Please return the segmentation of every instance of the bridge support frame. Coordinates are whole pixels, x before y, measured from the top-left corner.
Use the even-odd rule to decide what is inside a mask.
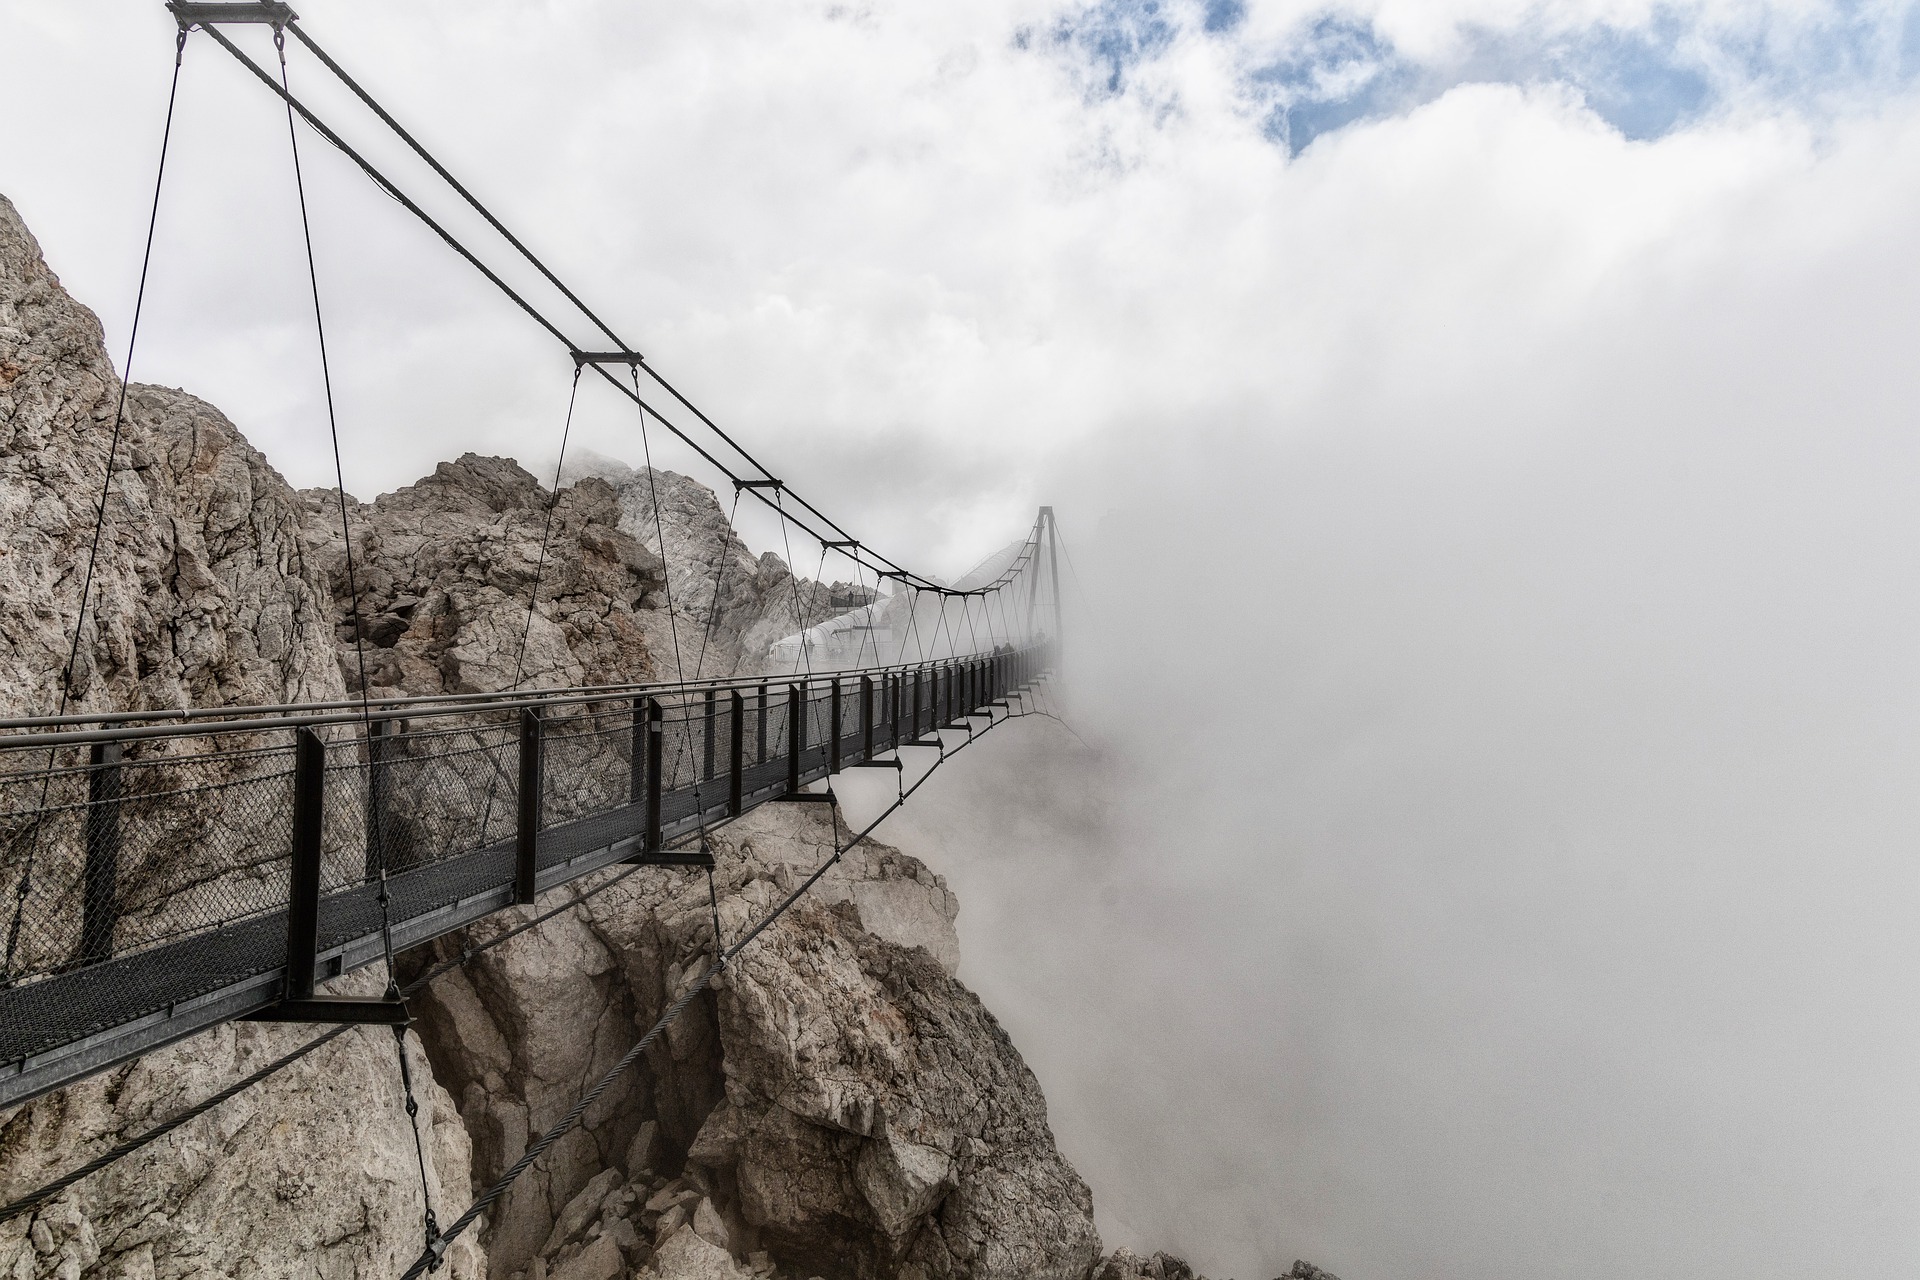
[[[860,714],[862,726],[863,746],[862,755],[863,761],[870,761],[875,753],[874,686],[871,676],[862,676],[860,686]]]
[[[283,989],[284,1000],[308,1000],[314,996],[317,964],[317,937],[321,871],[326,753],[326,745],[313,728],[303,727],[296,731],[289,902],[287,916],[286,978]]]
[[[519,737],[519,758],[515,860],[515,903],[521,905],[531,905],[537,900],[537,845],[542,813],[543,765],[543,727],[538,708],[527,707],[521,710]]]
[[[118,914],[117,872],[120,847],[120,808],[122,744],[118,741],[95,742],[89,750],[88,803],[86,817],[81,940],[76,958],[81,963],[96,963],[112,956],[112,938]]]
[[[843,716],[842,680],[836,675],[831,682],[829,771],[837,774],[842,768]]]
[[[765,764],[768,758],[767,737],[767,718],[769,710],[769,686],[763,682],[757,689],[757,733],[756,764]]]
[[[365,820],[365,848],[363,862],[363,875],[367,882],[377,881],[385,865],[386,819],[388,806],[387,787],[387,760],[393,725],[388,718],[376,718],[368,721],[366,727],[368,786]]]
[[[716,690],[708,689],[704,696],[703,721],[703,780],[713,779],[716,772],[716,736],[718,703]]]
[[[728,815],[738,817],[743,810],[744,774],[744,719],[745,701],[740,692],[736,690],[731,693],[730,711],[731,715]]]
[[[638,804],[644,800],[646,787],[647,732],[649,699],[645,697],[636,697],[631,700],[631,729],[629,783],[628,799],[630,804]]]
[[[805,746],[807,685],[803,682],[789,685],[788,781],[787,792],[790,796],[801,790],[802,757]]]
[[[662,848],[662,803],[663,707],[657,698],[648,697],[646,701],[646,809],[643,848],[650,853],[659,853]]]

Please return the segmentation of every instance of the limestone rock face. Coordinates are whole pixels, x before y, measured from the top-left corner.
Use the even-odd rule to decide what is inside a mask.
[[[631,468],[613,459],[583,451],[568,463],[562,478],[605,480],[618,492],[620,528],[660,555],[664,536],[668,579],[687,679],[762,672],[773,642],[875,598],[873,589],[838,581],[827,585],[801,577],[771,551],[756,558],[737,535],[714,492],[692,478],[662,469]],[[802,547],[794,546],[793,556],[804,564]],[[670,647],[658,650],[670,665]]]
[[[1146,1258],[1125,1247],[1120,1247],[1094,1270],[1092,1280],[1206,1280],[1195,1274],[1191,1267],[1181,1259],[1162,1252]]]
[[[423,1246],[421,1180],[400,1089],[394,1037],[385,1028],[352,1030],[276,1076],[73,1188],[36,1214],[0,1225],[0,1274],[15,1280],[72,1280],[76,1277],[320,1276],[330,1280],[401,1273]],[[0,1199],[11,1199],[127,1137],[188,1107],[303,1042],[318,1029],[235,1022],[0,1116]],[[443,1223],[470,1203],[467,1137],[452,1101],[424,1072],[415,1075],[433,1205]],[[471,1239],[453,1246],[447,1275],[472,1280],[486,1275],[484,1252]],[[408,1049],[423,1066],[417,1040]]]
[[[217,410],[182,391],[133,385],[112,471],[92,593],[72,678],[73,709],[154,708],[325,698],[341,693],[324,587],[304,556],[298,496]],[[14,714],[50,713],[56,708],[95,523],[120,388],[94,315],[65,293],[9,201],[0,195],[0,705]]]
[[[900,851],[863,841],[693,1002],[653,1050],[498,1206],[488,1244],[494,1277],[561,1273],[600,1239],[616,1238],[626,1265],[665,1277],[767,1273],[850,1276],[1085,1277],[1100,1255],[1087,1188],[1053,1146],[1038,1085],[993,1017],[949,973],[957,958],[953,900],[941,879]],[[438,1075],[461,1102],[483,1184],[559,1116],[704,969],[712,956],[712,912],[704,879],[694,872],[644,869],[540,930],[514,939],[430,988],[422,1031]],[[721,931],[739,938],[831,852],[838,812],[827,806],[774,804],[714,835]]]
[[[665,581],[659,558],[619,528],[619,502],[611,486],[591,477],[552,496],[513,460],[468,454],[413,485],[364,503],[346,500],[353,561],[351,582],[337,491],[306,490],[304,529],[312,557],[322,566],[332,599],[331,634],[338,636],[341,669],[348,687],[359,688],[359,664],[364,656],[368,687],[378,694],[437,694],[645,680],[655,673],[647,618]],[[358,596],[357,650],[353,605]],[[528,617],[537,581],[539,601]]]

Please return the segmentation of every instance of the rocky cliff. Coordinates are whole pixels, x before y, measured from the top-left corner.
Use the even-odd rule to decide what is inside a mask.
[[[574,481],[597,479],[611,484],[619,498],[619,527],[658,554],[664,537],[670,568],[668,576],[673,612],[681,624],[681,645],[688,678],[749,674],[763,669],[772,643],[876,598],[873,589],[841,581],[826,584],[798,576],[772,552],[754,557],[737,533],[713,491],[689,477],[661,469],[634,468],[588,451],[579,451],[567,464],[561,476]]]
[[[989,1011],[957,980],[956,903],[940,878],[910,855],[870,841],[855,846],[806,900],[731,964],[643,1060],[452,1249],[446,1273],[467,1280],[725,1280],[740,1277],[1107,1277],[1190,1276],[1175,1259],[1101,1258],[1089,1190],[1054,1146],[1039,1085]],[[720,637],[707,671],[738,669],[769,639],[831,607],[831,593],[745,551],[708,491],[671,473],[583,476],[552,496],[513,462],[465,456],[409,488],[362,503],[331,491],[295,493],[219,412],[181,392],[134,385],[113,465],[94,587],[70,686],[76,708],[144,708],[338,697],[359,684],[408,694],[662,675],[669,589],[685,621]],[[833,848],[839,817],[831,807],[772,805],[717,833],[715,885],[694,871],[648,868],[440,977],[415,1000],[419,1021],[403,1040],[358,1028],[29,1215],[0,1225],[0,1277],[395,1276],[421,1248],[424,1209],[448,1223],[613,1063],[715,953],[783,898]],[[119,388],[95,317],[65,295],[11,205],[0,197],[0,709],[44,713],[57,704]],[[311,1034],[301,1028],[232,1023],[0,1116],[0,1203],[251,1073]],[[402,1105],[398,1054],[407,1053],[421,1105],[417,1134]],[[189,840],[154,852],[160,874],[198,855]],[[712,578],[682,551],[706,542],[728,566]],[[469,942],[499,936],[518,920],[505,914],[473,928]],[[649,537],[658,491],[671,571]],[[384,976],[369,970],[343,985],[376,989]],[[403,956],[404,980],[436,957]],[[355,553],[350,587],[342,515]]]
[[[620,682],[654,677],[656,648],[649,640],[665,578],[661,559],[620,529],[617,494],[606,482],[591,477],[551,495],[513,460],[466,455],[410,486],[363,504],[346,497],[345,534],[338,491],[313,489],[302,494],[302,533],[330,593],[329,621],[347,686],[357,690],[364,662],[367,686],[376,693],[413,695]]]

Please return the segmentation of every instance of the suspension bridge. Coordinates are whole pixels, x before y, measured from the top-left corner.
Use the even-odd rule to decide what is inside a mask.
[[[898,782],[889,814],[943,761],[1006,720],[1044,711],[1060,633],[1059,534],[1047,507],[990,582],[955,588],[879,554],[775,476],[616,333],[304,31],[286,3],[175,3],[174,71],[124,377],[130,382],[182,70],[196,32],[247,68],[285,107],[339,490],[345,493],[296,120],[336,148],[563,347],[573,372],[561,461],[582,374],[592,372],[631,400],[652,477],[650,428],[667,429],[744,497],[763,503],[792,532],[874,582],[856,660],[818,671],[796,583],[792,671],[711,679],[682,663],[680,625],[667,598],[673,679],[570,688],[523,688],[421,697],[375,697],[367,690],[351,532],[341,514],[360,689],[346,699],[290,705],[148,710],[70,710],[69,676],[78,657],[126,404],[123,383],[58,707],[50,714],[0,720],[0,1108],[13,1107],[233,1019],[331,1024],[304,1048],[9,1206],[0,1218],[30,1210],[103,1163],[159,1136],[353,1025],[407,1026],[406,997],[446,964],[400,987],[394,956],[612,868],[713,868],[707,834],[762,804],[833,802],[832,778],[855,767],[892,770]],[[429,213],[291,91],[289,35],[537,273],[562,307],[559,321]],[[436,1266],[444,1248],[583,1111],[587,1099],[557,1128],[535,1141],[499,1184],[442,1233],[428,1209],[420,1271]],[[622,1071],[723,965],[813,886],[831,859],[737,940],[715,939],[714,964],[614,1069]],[[383,962],[390,978],[383,996],[332,995],[324,983]],[[251,58],[226,27],[270,31],[278,74]],[[577,342],[562,321],[587,324],[604,342]],[[888,606],[901,615],[886,632],[870,624]],[[660,554],[670,554],[653,502]],[[404,1040],[399,1062],[412,1106]],[[535,927],[570,901],[518,926]],[[538,608],[538,572],[526,606]]]

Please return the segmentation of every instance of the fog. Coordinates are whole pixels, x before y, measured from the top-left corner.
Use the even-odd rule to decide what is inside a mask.
[[[1912,1097],[1920,1040],[1916,764],[1916,438],[1885,319],[1913,313],[1913,273],[1898,261],[1818,258],[1748,274],[1737,315],[1711,275],[1610,324],[1581,323],[1457,369],[1453,387],[1384,390],[1373,410],[1184,430],[1189,467],[1170,477],[1121,456],[1080,482],[1108,514],[1064,529],[1079,574],[1068,582],[1063,705],[1078,738],[1042,721],[963,757],[884,833],[933,859],[961,893],[964,976],[1005,1020],[1048,1088],[1063,1146],[1091,1180],[1110,1237],[1180,1251],[1211,1275],[1274,1276],[1301,1255],[1352,1278],[1905,1275],[1920,1262],[1920,1111]]]
[[[960,756],[879,833],[928,859],[961,894],[962,975],[1005,1022],[1047,1091],[1060,1143],[1091,1183],[1108,1242],[1181,1252],[1210,1276],[1266,1280],[1303,1256],[1350,1280],[1913,1275],[1920,1266],[1920,934],[1916,570],[1920,570],[1920,257],[1920,23],[1915,7],[1774,0],[1389,0],[685,6],[313,3],[303,21],[720,420],[869,544],[923,571],[957,576],[1054,504],[1069,553],[1057,722],[1023,721]],[[351,490],[391,489],[466,448],[551,458],[570,367],[331,153],[306,151]],[[186,386],[220,405],[300,485],[330,479],[279,115],[205,44],[192,47],[138,377]],[[18,101],[47,109],[0,148],[0,181],[123,350],[172,41],[158,6],[0,4],[0,56]],[[589,387],[573,441],[635,463],[629,408]],[[893,781],[867,770],[841,784],[856,817]],[[654,461],[714,481],[656,435]],[[294,84],[337,108],[304,62]],[[764,518],[748,541],[787,553]]]

